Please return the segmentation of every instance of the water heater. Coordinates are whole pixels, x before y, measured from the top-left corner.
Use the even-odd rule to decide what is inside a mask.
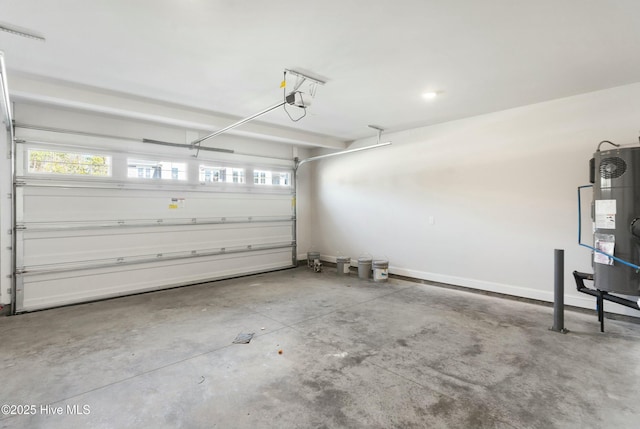
[[[593,247],[604,253],[594,251],[593,256],[594,273],[593,278],[596,289],[604,291],[636,296],[640,296],[640,274],[635,266],[640,265],[640,147],[628,147],[596,152],[590,163],[590,177],[593,187],[592,219],[594,226]],[[614,255],[616,259],[610,258],[605,254]]]

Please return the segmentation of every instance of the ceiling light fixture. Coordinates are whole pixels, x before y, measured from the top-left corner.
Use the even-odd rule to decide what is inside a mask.
[[[29,38],[43,42],[46,41],[45,37],[42,35],[30,30],[16,26],[5,23],[0,23],[0,31],[8,32],[9,33],[23,37]]]
[[[428,100],[435,99],[438,95],[439,93],[435,91],[430,91],[432,92],[427,92],[422,94],[423,98],[427,99]]]

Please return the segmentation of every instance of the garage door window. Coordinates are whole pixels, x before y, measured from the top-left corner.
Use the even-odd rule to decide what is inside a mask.
[[[241,168],[221,167],[202,165],[199,166],[199,181],[206,183],[237,183],[241,184],[245,183],[245,170]]]
[[[128,159],[128,178],[133,178],[157,180],[176,180],[187,181],[186,163],[182,163],[167,161],[159,161],[132,159]]]
[[[254,184],[258,185],[275,186],[290,186],[290,180],[291,176],[289,172],[279,172],[263,170],[254,170]]]
[[[71,175],[86,176],[111,177],[111,157],[103,155],[58,151],[37,150],[33,149],[28,151],[28,172],[38,174],[50,174]]]

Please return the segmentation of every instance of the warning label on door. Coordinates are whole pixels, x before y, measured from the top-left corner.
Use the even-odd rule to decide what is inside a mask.
[[[171,198],[169,205],[169,209],[177,209],[184,208],[185,204],[185,198]]]

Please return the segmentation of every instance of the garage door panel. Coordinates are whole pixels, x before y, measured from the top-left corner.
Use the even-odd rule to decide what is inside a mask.
[[[171,192],[154,190],[146,192],[123,190],[94,189],[89,192],[85,189],[80,189],[83,193],[78,193],[79,189],[43,188],[24,189],[24,217],[21,222],[80,222],[88,220],[96,221],[150,219],[214,218],[290,216],[292,212],[291,195],[212,194]]]
[[[190,226],[174,227],[121,228],[106,228],[102,230],[62,231],[24,231],[24,266],[28,267],[41,265],[62,264],[79,261],[93,261],[110,259],[135,257],[186,252],[200,252],[260,245],[291,243],[292,221],[274,223]]]
[[[281,249],[279,250],[253,252],[249,254],[220,255],[211,257],[195,258],[188,261],[160,262],[124,267],[116,272],[110,269],[85,270],[39,275],[23,276],[22,311],[28,311],[93,300],[189,284],[202,281],[204,279],[213,280],[286,267],[291,264],[291,249]]]

